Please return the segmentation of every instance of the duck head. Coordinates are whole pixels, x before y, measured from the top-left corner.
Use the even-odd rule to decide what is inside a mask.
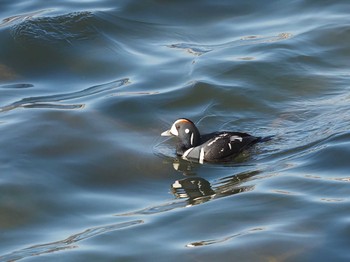
[[[161,132],[161,136],[174,136],[179,138],[181,144],[180,147],[184,150],[194,147],[200,144],[200,134],[197,128],[194,123],[190,120],[185,118],[180,118],[173,123],[170,129],[162,133]]]

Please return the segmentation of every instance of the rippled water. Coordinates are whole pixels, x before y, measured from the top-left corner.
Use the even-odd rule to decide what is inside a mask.
[[[215,1],[20,1],[0,2],[0,228],[0,261],[311,261],[349,261],[350,225],[350,175],[350,88],[350,6],[348,1]],[[175,158],[174,141],[159,136],[180,116],[192,119],[203,133],[218,130],[244,131],[259,136],[273,136],[272,140],[258,145],[229,163],[200,165]]]

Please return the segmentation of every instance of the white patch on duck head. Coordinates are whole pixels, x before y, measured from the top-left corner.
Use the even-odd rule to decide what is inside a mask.
[[[170,133],[175,136],[179,136],[178,130],[177,130],[176,126],[177,122],[175,122],[172,126],[170,130]]]

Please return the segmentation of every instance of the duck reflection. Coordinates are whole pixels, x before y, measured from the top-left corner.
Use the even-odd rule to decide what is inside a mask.
[[[254,189],[254,185],[242,185],[243,183],[248,181],[254,176],[258,175],[261,171],[252,171],[244,172],[225,177],[215,180],[211,182],[203,178],[198,176],[194,176],[194,163],[185,162],[178,160],[173,164],[175,169],[181,172],[188,177],[183,179],[177,180],[171,185],[171,191],[177,199],[187,199],[187,204],[191,206],[199,204],[204,203],[211,200],[244,192],[250,191]]]
[[[215,195],[215,191],[211,188],[211,186],[210,182],[200,177],[196,177],[190,178],[191,177],[176,181],[171,185],[172,192],[175,196],[177,198],[183,198],[196,199],[202,197],[207,197],[211,198],[211,196]]]
[[[150,215],[165,212],[176,209],[201,204],[206,202],[212,200],[240,193],[250,191],[254,189],[254,185],[246,185],[245,182],[250,181],[252,177],[258,175],[262,171],[252,171],[244,172],[220,178],[210,182],[210,181],[198,176],[197,174],[203,166],[197,163],[193,163],[180,159],[176,159],[173,163],[174,168],[185,175],[186,177],[182,179],[174,181],[171,185],[171,193],[175,196],[175,200],[167,201],[163,203],[126,213],[116,214],[116,216]]]

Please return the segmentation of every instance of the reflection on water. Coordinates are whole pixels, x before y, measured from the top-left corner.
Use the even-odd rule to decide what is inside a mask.
[[[202,178],[198,177],[193,177],[195,178],[187,178],[180,180],[175,181],[172,185],[172,192],[175,196],[177,198],[187,198],[193,200],[194,200],[200,197],[210,197],[214,195],[215,191],[212,190],[210,182]]]
[[[190,206],[204,203],[208,201],[218,199],[224,197],[230,196],[236,194],[250,191],[254,189],[254,185],[241,185],[248,181],[254,176],[258,175],[261,172],[257,171],[252,171],[250,172],[245,172],[226,177],[221,178],[211,183],[205,179],[201,177],[194,176],[188,177],[174,182],[171,187],[172,191],[176,198],[182,199],[186,199],[187,203],[187,206]]]
[[[193,163],[184,160],[176,159],[174,163],[174,167],[179,168],[178,163],[182,161],[182,172],[186,177],[182,179],[174,181],[174,182],[171,186],[171,191],[177,200],[163,203],[162,204],[149,207],[139,210],[121,214],[116,214],[116,216],[152,215],[180,208],[192,206],[205,203],[212,200],[216,200],[225,197],[231,196],[237,194],[254,190],[254,185],[244,185],[251,180],[251,178],[260,174],[260,171],[254,171],[244,172],[216,179],[212,183],[197,174],[196,169],[193,165]],[[188,173],[189,169],[191,173]]]

